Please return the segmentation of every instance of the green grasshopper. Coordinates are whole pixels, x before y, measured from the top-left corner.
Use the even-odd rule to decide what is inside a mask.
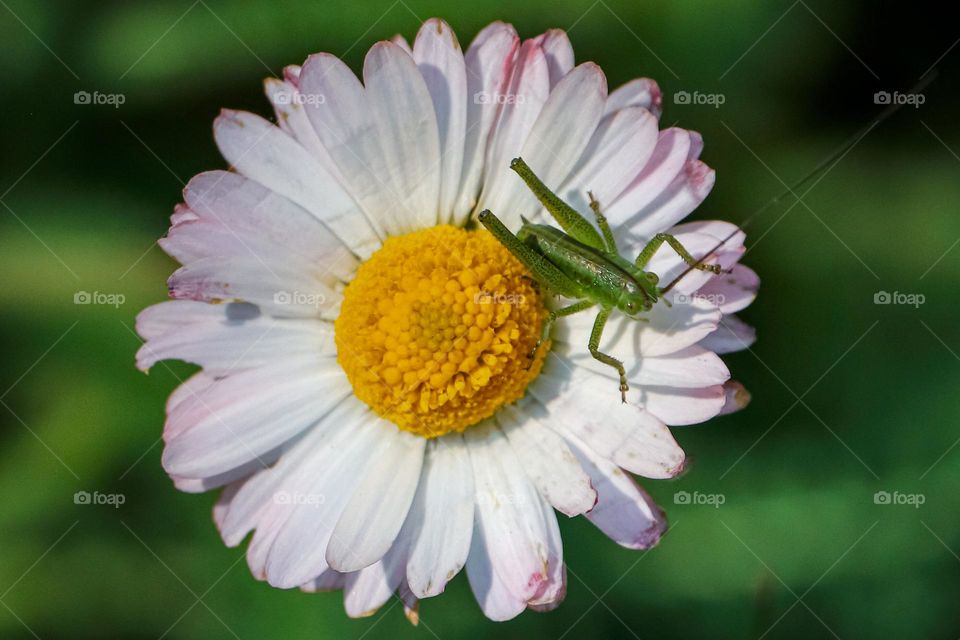
[[[655,235],[632,262],[620,255],[611,229],[592,193],[588,193],[599,232],[589,221],[550,190],[521,158],[516,158],[509,165],[522,179],[563,230],[544,224],[534,224],[522,218],[523,224],[515,236],[490,210],[483,210],[477,218],[530,272],[534,280],[548,291],[577,301],[570,305],[550,312],[543,325],[540,338],[529,355],[532,359],[543,342],[547,339],[556,320],[596,306],[600,307],[587,345],[593,358],[618,370],[622,403],[626,403],[626,394],[629,389],[622,361],[600,351],[599,347],[605,326],[614,308],[632,318],[641,320],[670,287],[660,289],[658,275],[643,269],[665,242],[692,268],[715,273],[721,273],[721,266],[696,260],[674,236],[662,233]]]

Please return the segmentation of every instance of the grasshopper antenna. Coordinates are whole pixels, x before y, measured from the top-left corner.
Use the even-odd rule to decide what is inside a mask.
[[[860,140],[904,106],[904,103],[895,104],[891,103],[873,119],[845,140],[842,144],[823,160],[814,167],[809,173],[769,201],[751,214],[732,232],[720,241],[697,262],[700,263],[723,246],[738,233],[742,231],[759,216],[771,208],[792,196],[798,201],[802,198],[796,192],[807,184],[815,177],[822,174],[828,169],[837,164]],[[919,93],[929,85],[938,75],[938,71],[934,70],[921,77],[907,93]],[[690,266],[665,287],[661,289],[661,293],[665,293],[670,290],[695,267]]]

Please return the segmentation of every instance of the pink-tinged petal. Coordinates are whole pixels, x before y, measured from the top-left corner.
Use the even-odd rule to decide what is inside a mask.
[[[540,611],[551,611],[561,604],[566,594],[566,567],[563,560],[563,553],[562,540],[555,513],[550,505],[543,497],[538,497],[538,504],[530,508],[539,508],[546,526],[547,536],[547,547],[548,565],[546,569],[547,579],[541,583],[537,591],[527,604],[531,610]]]
[[[507,589],[516,598],[525,602],[536,595],[542,582],[548,578],[547,531],[543,516],[534,507],[539,499],[536,490],[525,475],[517,458],[503,433],[488,421],[472,427],[463,434],[471,456],[476,492],[476,519],[494,571]]]
[[[673,287],[667,296],[672,302],[686,303],[695,298],[693,294],[715,277],[713,273],[690,268],[668,244],[664,243],[645,267],[645,271],[656,273],[659,277],[660,287],[665,288],[675,280],[683,276]],[[721,239],[708,231],[706,227],[692,223],[688,225],[679,225],[668,230],[687,250],[691,255],[707,264],[719,264],[722,269],[728,269],[739,260],[745,250],[742,243],[742,237],[735,236],[721,246]]]
[[[656,118],[660,117],[662,110],[662,94],[660,88],[654,80],[647,78],[638,78],[626,83],[610,93],[605,106],[605,114],[610,114],[629,107],[641,107],[651,112]]]
[[[491,128],[499,112],[499,101],[496,97],[504,95],[506,84],[509,80],[519,47],[519,37],[511,26],[496,22],[484,29],[475,39],[465,54],[465,62],[467,73],[467,123],[465,133],[464,156],[458,196],[454,210],[453,224],[462,224],[474,209],[478,200],[484,175],[484,168]]]
[[[460,434],[451,434],[445,437],[432,440],[427,444],[424,465],[416,496],[410,510],[410,551],[407,563],[407,581],[412,592],[419,598],[433,597],[442,593],[446,585],[464,566],[470,546],[474,515],[474,483],[469,454]]]
[[[563,77],[551,93],[519,151],[520,155],[546,185],[555,189],[566,179],[589,142],[599,122],[606,94],[606,79],[599,67],[592,63],[584,63]],[[490,169],[499,179],[489,183],[482,200],[482,207],[497,212],[509,229],[519,226],[521,215],[532,217],[541,209],[541,205],[523,181],[509,167],[509,161],[504,165],[494,164]],[[520,109],[526,105],[516,105]]]
[[[538,409],[528,401],[522,409],[509,405],[502,407],[497,421],[506,435],[525,473],[541,494],[555,508],[570,517],[589,511],[596,503],[596,493],[590,485],[590,481],[561,437],[546,427],[533,416]]]
[[[572,45],[565,31],[558,29],[552,29],[533,39],[541,46],[545,55],[548,67],[550,83],[551,88],[555,87],[562,78],[574,68],[575,59]]]
[[[314,215],[330,229],[359,256],[367,257],[379,246],[381,237],[377,230],[364,222],[356,203],[333,176],[299,143],[281,130],[260,117],[250,113],[224,110],[214,123],[214,136],[223,156],[242,174],[289,199]]]
[[[379,42],[372,47],[365,58],[363,72],[367,98],[371,115],[377,129],[382,160],[392,181],[395,196],[389,210],[379,212],[387,230],[392,236],[436,225],[440,219],[439,202],[441,171],[440,142],[437,121],[430,92],[413,59],[400,48],[390,42]]]
[[[176,359],[197,364],[205,368],[208,374],[222,376],[234,371],[280,362],[288,358],[311,353],[318,359],[334,357],[332,326],[326,323],[290,319],[280,320],[266,316],[255,306],[242,304],[213,305],[190,301],[170,301],[149,307],[137,316],[137,331],[145,341],[137,354],[138,367],[145,371],[161,360]]]
[[[193,261],[177,270],[167,281],[171,297],[180,300],[194,300],[218,304],[227,302],[248,303],[260,307],[273,316],[286,317],[336,319],[342,295],[336,288],[336,281],[330,274],[322,272],[319,266],[312,267],[310,271],[281,262],[260,260],[243,257],[212,257]]]
[[[412,54],[422,76],[433,103],[439,134],[441,177],[438,217],[439,223],[450,223],[459,191],[463,165],[468,103],[467,73],[463,53],[453,31],[447,23],[438,19],[431,19],[424,23],[417,36]]]
[[[286,65],[283,70],[283,80],[289,83],[295,87],[299,87],[299,80],[302,69],[301,65]]]
[[[179,404],[168,417],[168,428],[177,432],[164,449],[163,466],[171,475],[189,477],[207,477],[228,471],[267,453],[319,421],[351,391],[349,383],[335,368],[324,368],[310,358],[304,358],[235,373]],[[316,389],[324,389],[324,393],[318,394]]]
[[[392,424],[384,423],[381,436],[382,442],[376,454],[370,453],[370,464],[355,492],[350,496],[345,509],[337,522],[325,556],[330,567],[343,572],[357,571],[374,563],[384,556],[394,542],[407,516],[416,491],[423,463],[425,439],[395,428]]]
[[[298,438],[294,439],[257,458],[226,472],[211,476],[196,478],[177,476],[170,476],[178,490],[190,493],[201,493],[242,480],[266,469],[275,462],[288,450],[294,445]]]
[[[723,273],[712,279],[695,294],[717,302],[716,303],[724,314],[731,314],[746,308],[756,298],[760,283],[759,278],[753,270],[741,264],[735,264],[729,273]]]
[[[645,549],[655,546],[667,528],[665,514],[636,483],[631,476],[612,463],[595,453],[583,441],[570,437],[570,445],[597,489],[599,498],[596,506],[586,517],[614,542],[630,549]]]
[[[498,551],[490,546],[484,538],[484,528],[481,519],[475,519],[470,551],[466,565],[468,580],[472,591],[485,616],[494,621],[504,621],[512,619],[524,611],[527,605],[525,600],[515,596],[498,574],[494,567]]]
[[[498,116],[492,130],[487,155],[483,190],[478,208],[496,209],[498,215],[508,215],[502,205],[509,200],[507,196],[514,187],[522,187],[512,182],[519,179],[509,168],[510,161],[520,154],[540,114],[550,95],[549,72],[545,56],[539,45],[529,40],[522,44],[508,81],[500,94],[488,98],[500,103]],[[536,171],[544,170],[534,165]],[[523,212],[513,212],[514,217]]]
[[[612,203],[606,206],[605,214],[611,224],[618,233],[630,233],[629,222],[637,212],[656,200],[681,172],[688,159],[691,146],[691,132],[677,128],[670,128],[660,132],[658,141],[648,162],[627,187]]]
[[[658,136],[657,121],[647,110],[638,107],[621,110],[601,121],[569,177],[557,192],[561,198],[589,219],[594,219],[590,208],[588,192],[592,193],[600,204],[602,209],[625,189],[647,163],[654,149]]]
[[[656,198],[623,223],[624,227],[628,227],[632,237],[648,240],[686,217],[700,205],[710,192],[715,182],[715,172],[700,160],[689,160],[680,174],[676,176],[671,184]]]
[[[277,488],[271,503],[259,518],[257,535],[264,524],[277,529],[264,563],[264,574],[270,584],[280,588],[289,588],[302,585],[330,568],[325,557],[335,523],[343,512],[351,495],[361,481],[371,456],[376,456],[378,444],[384,432],[384,427],[361,401],[351,399],[328,418],[332,432]],[[338,429],[339,421],[348,424],[347,430]]]
[[[725,402],[724,385],[714,385],[708,387],[689,389],[683,389],[671,387],[640,387],[639,392],[640,402],[646,409],[669,426],[681,426],[701,423],[718,415]]]
[[[733,413],[742,410],[748,406],[752,397],[749,391],[738,381],[729,381],[723,385],[725,396],[725,403],[720,413],[723,415]]]
[[[723,318],[718,329],[700,342],[700,346],[713,352],[719,354],[731,353],[743,350],[751,346],[756,341],[756,332],[754,328],[748,325],[734,315],[728,315]]]
[[[182,263],[209,257],[248,257],[254,262],[267,261],[281,262],[309,271],[319,267],[325,277],[346,282],[352,278],[358,264],[353,254],[314,216],[288,199],[251,180],[232,172],[213,171],[200,174],[192,179],[183,191],[190,215],[183,215],[183,209],[172,218],[173,226],[161,246]]]
[[[655,478],[671,478],[683,469],[684,453],[663,423],[647,411],[634,405],[621,403],[616,383],[609,379],[585,373],[575,375],[574,385],[561,395],[552,395],[549,385],[554,384],[548,374],[542,373],[536,384],[531,386],[531,393],[545,405],[550,415],[549,426],[564,437],[573,436],[582,440],[598,454],[619,466],[646,477]]]

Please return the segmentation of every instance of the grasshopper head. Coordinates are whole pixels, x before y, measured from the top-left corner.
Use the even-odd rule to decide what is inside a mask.
[[[649,312],[657,301],[659,296],[659,291],[657,287],[658,279],[657,275],[646,271],[634,280],[625,284],[622,289],[617,305],[618,310],[631,317],[638,317],[643,313]]]

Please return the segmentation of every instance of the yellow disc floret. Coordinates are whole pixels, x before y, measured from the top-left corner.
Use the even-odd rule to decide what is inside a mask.
[[[359,398],[379,414],[402,429],[429,438],[464,429],[488,417],[500,407],[520,398],[531,380],[539,373],[548,344],[541,345],[532,361],[529,356],[537,342],[547,311],[524,266],[486,230],[468,231],[450,226],[440,226],[391,238],[360,267],[354,280],[348,285],[334,331],[339,361]]]

